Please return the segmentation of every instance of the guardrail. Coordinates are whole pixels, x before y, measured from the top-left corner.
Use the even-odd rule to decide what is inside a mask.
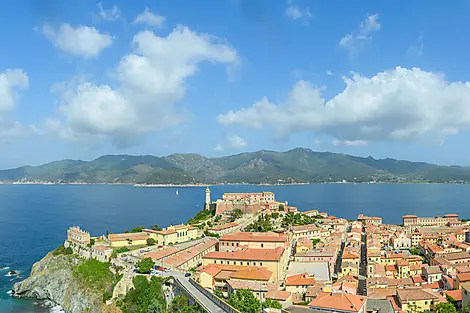
[[[187,297],[191,297],[195,302],[199,304],[199,306],[205,310],[205,312],[210,313],[211,311],[200,301],[193,295],[192,294],[176,277],[173,277],[175,284],[177,284],[179,289],[181,290],[185,293]]]
[[[223,310],[226,312],[231,313],[241,313],[241,312],[237,310],[221,299],[213,294],[209,291],[203,287],[191,278],[189,280],[191,284],[208,298]]]

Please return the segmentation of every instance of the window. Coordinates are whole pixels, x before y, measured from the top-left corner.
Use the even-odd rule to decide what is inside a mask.
[[[260,262],[260,266],[264,265],[262,264],[264,263]]]
[[[261,245],[261,248],[265,247],[264,246],[263,242]]]

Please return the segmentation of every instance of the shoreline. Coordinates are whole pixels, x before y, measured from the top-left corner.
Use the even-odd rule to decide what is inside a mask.
[[[335,184],[342,185],[346,184],[351,185],[375,185],[379,184],[400,185],[465,185],[470,184],[470,182],[393,182],[322,182],[288,183],[229,183],[187,184],[144,184],[122,183],[113,183],[109,182],[99,183],[73,182],[62,183],[48,182],[0,182],[0,185],[54,185],[52,186],[61,185],[105,185],[128,186],[143,188],[173,188],[202,187],[225,186],[236,186],[240,185],[247,186],[286,186],[309,185],[314,185]]]

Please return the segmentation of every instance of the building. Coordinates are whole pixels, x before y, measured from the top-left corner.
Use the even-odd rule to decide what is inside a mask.
[[[149,237],[155,240],[157,245],[167,245],[179,243],[188,241],[196,239],[201,236],[200,232],[197,228],[190,225],[180,224],[181,225],[170,226],[164,229],[159,231],[148,229],[143,229],[142,232],[146,233]]]
[[[412,241],[410,237],[403,232],[400,233],[395,235],[394,235],[391,240],[391,243],[394,249],[407,249],[411,248],[412,244]]]
[[[272,192],[255,192],[251,193],[224,193],[222,196],[222,200],[231,201],[241,201],[246,202],[251,204],[256,203],[267,203],[274,202],[275,200],[274,193]]]
[[[229,222],[231,223],[227,223],[213,227],[209,228],[208,229],[209,232],[217,235],[222,236],[226,234],[231,233],[240,228],[240,225],[238,223],[234,222]]]
[[[110,260],[113,250],[111,247],[102,245],[95,245],[91,247],[91,258],[94,258],[102,262],[107,262]]]
[[[470,282],[466,282],[468,283],[464,283],[461,285],[462,297],[462,307],[464,307],[470,304]]]
[[[378,217],[372,217],[366,216],[362,214],[359,214],[357,221],[361,222],[365,224],[372,224],[377,226],[382,224],[382,218]]]
[[[397,289],[397,297],[398,303],[400,307],[403,311],[412,312],[434,311],[434,306],[438,303],[447,301],[443,297],[429,289],[419,288],[415,288],[411,289]]]
[[[275,290],[271,290],[266,293],[265,298],[277,301],[282,305],[282,308],[286,308],[292,305],[293,300],[292,297],[292,293],[288,292],[289,291]]]
[[[202,263],[202,258],[207,254],[216,250],[217,240],[213,238],[207,238],[207,239],[189,248],[182,251],[178,249],[178,252],[171,255],[163,259],[159,262],[161,266],[168,268],[174,269],[185,270],[189,270],[196,267]]]
[[[362,296],[354,295],[341,292],[342,293],[323,293],[319,294],[316,298],[311,301],[308,306],[312,309],[321,311],[332,312],[343,312],[347,313],[351,312],[358,313],[365,313],[366,303],[366,297]]]
[[[285,248],[289,248],[289,243],[288,238],[286,234],[282,234],[271,232],[235,232],[237,233],[226,234],[219,238],[219,251],[226,252],[230,252],[246,248],[259,249],[274,249],[280,247]]]
[[[458,215],[456,214],[447,214],[441,217],[439,216],[433,217],[419,217],[415,215],[406,215],[402,217],[403,221],[403,224],[405,227],[410,226],[445,226],[449,224],[450,223],[458,222]]]
[[[287,255],[283,247],[278,247],[274,249],[256,249],[248,248],[231,252],[216,251],[206,254],[203,258],[203,265],[218,264],[248,266],[256,266],[263,267],[272,272],[274,276],[274,280],[278,280],[283,276],[287,261]]]
[[[67,231],[67,240],[73,243],[81,245],[88,245],[90,242],[90,233],[87,232],[81,229],[80,227],[76,226],[71,226]]]
[[[423,269],[423,274],[429,284],[430,283],[436,282],[441,280],[443,274],[439,266],[430,266],[428,267]]]
[[[307,288],[311,286],[315,286],[316,283],[315,276],[311,274],[307,273],[301,273],[303,274],[298,274],[286,277],[284,285],[285,285],[286,291],[297,294],[304,295],[307,290]]]
[[[139,232],[135,233],[131,233],[109,234],[108,237],[108,241],[111,247],[119,247],[134,246],[138,246],[142,245],[143,246],[147,244],[147,240],[149,237],[148,233],[142,232]]]

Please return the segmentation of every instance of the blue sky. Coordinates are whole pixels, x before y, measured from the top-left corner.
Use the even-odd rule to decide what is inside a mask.
[[[144,154],[163,155],[192,152],[212,157],[262,149],[285,150],[300,146],[320,151],[329,151],[381,158],[390,157],[446,164],[470,165],[469,137],[470,117],[470,45],[470,1],[437,2],[417,1],[397,3],[378,1],[264,1],[258,0],[196,1],[32,1],[0,2],[0,117],[0,169],[28,164],[34,165],[65,158],[90,160],[103,154]]]

